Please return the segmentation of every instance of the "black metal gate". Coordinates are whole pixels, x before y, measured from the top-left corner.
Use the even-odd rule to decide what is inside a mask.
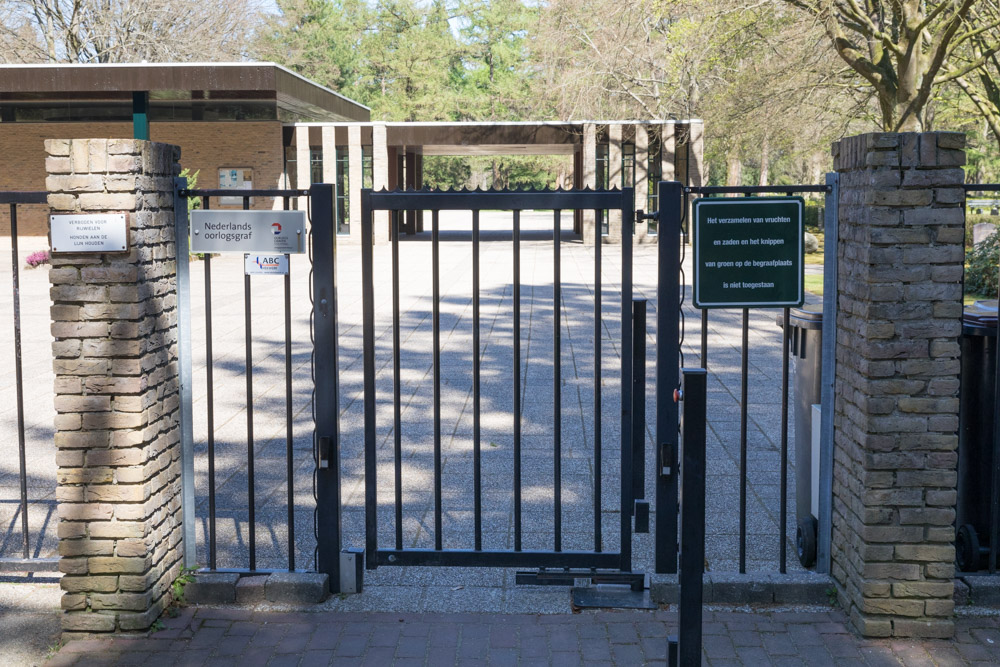
[[[563,568],[563,581],[569,568],[616,570],[635,586],[641,586],[642,574],[632,572],[632,531],[633,473],[632,422],[633,400],[632,269],[633,189],[616,191],[516,191],[454,192],[404,191],[362,192],[363,349],[364,395],[366,568],[390,565]],[[560,253],[560,212],[578,210],[620,210],[622,218],[621,260],[621,319],[620,342],[621,374],[619,552],[603,550],[601,509],[602,405],[601,353],[602,313],[602,242],[594,244],[594,377],[593,382],[594,462],[592,550],[563,550],[562,489],[561,343],[560,330],[563,304]],[[420,483],[415,479],[404,479],[402,451],[400,297],[400,214],[390,213],[392,304],[392,464],[395,488],[392,514],[379,515],[378,478],[375,300],[373,243],[375,211],[409,211],[430,211],[432,244],[431,347],[433,432],[426,437],[433,445],[433,522],[427,531],[433,534],[433,548],[409,548],[404,545],[404,488]],[[553,383],[552,466],[551,491],[554,511],[551,550],[523,549],[522,485],[521,268],[521,212],[528,211],[553,211],[552,340]],[[480,250],[480,211],[511,211],[513,279],[512,346],[511,372],[513,383],[512,408],[509,412],[512,443],[513,549],[484,546],[481,401]],[[441,373],[440,211],[467,211],[471,212],[472,292],[472,363],[473,455],[471,481],[473,504],[471,533],[465,542],[470,548],[446,548],[443,537]],[[394,540],[389,549],[378,544],[379,521],[394,522]]]

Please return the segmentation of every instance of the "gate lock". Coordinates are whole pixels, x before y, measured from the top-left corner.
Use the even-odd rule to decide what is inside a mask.
[[[675,454],[675,445],[671,443],[661,443],[659,446],[660,451],[659,452],[660,456],[659,460],[661,465],[661,475],[669,477],[672,473],[671,463],[673,462]]]

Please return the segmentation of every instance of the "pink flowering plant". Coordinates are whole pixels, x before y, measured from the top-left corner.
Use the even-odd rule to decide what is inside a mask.
[[[28,255],[25,260],[28,266],[32,268],[35,268],[43,264],[48,264],[50,257],[48,250],[39,250]]]

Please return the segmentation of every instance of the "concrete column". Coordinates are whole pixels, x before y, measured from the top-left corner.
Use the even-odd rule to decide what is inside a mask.
[[[325,126],[321,128],[322,146],[323,182],[330,184],[336,184],[336,159],[337,161],[336,149],[335,128],[331,126]]]
[[[649,143],[648,128],[645,124],[635,124],[635,151],[635,209],[647,210],[648,183]],[[635,240],[639,242],[644,241],[648,235],[648,221],[642,221],[636,223]]]
[[[583,127],[584,136],[582,156],[582,187],[592,189],[596,188],[596,125],[592,123],[585,123]],[[582,235],[584,244],[593,244],[600,231],[596,229],[596,220],[593,210],[583,210],[582,215]]]
[[[296,165],[296,189],[307,189],[311,184],[310,153],[309,136],[309,128],[304,126],[298,125],[295,129]],[[307,201],[301,197],[296,197],[296,210],[307,210]]]
[[[360,243],[361,235],[361,199],[360,195],[363,183],[363,155],[361,127],[355,124],[348,126],[348,173],[350,232],[350,239]]]
[[[620,122],[608,125],[609,144],[608,149],[608,189],[620,189],[622,185],[622,150],[623,126]],[[608,240],[612,242],[620,242],[622,233],[621,222],[621,211],[614,210],[609,212],[609,235]]]
[[[170,145],[125,139],[46,140],[49,204],[53,213],[126,213],[130,248],[124,253],[53,254],[49,271],[55,382],[58,527],[64,634],[147,630],[170,602],[170,584],[181,573],[182,536],[176,274],[172,180],[179,172],[179,148]]]
[[[390,171],[395,165],[391,162],[387,142],[387,129],[385,123],[377,123],[372,126],[373,136],[373,189],[377,191],[390,188]],[[376,243],[387,243],[389,239],[389,211],[379,211],[374,213],[374,238]]]
[[[832,571],[841,603],[857,632],[874,637],[950,637],[953,632],[954,527],[956,496],[963,260],[965,135],[957,133],[885,133],[849,137],[833,145],[834,167],[840,174],[839,211],[837,353],[833,497]]]
[[[676,140],[676,125],[672,123],[661,125],[661,178],[666,181],[675,180],[677,176],[676,163],[677,159]]]
[[[335,134],[335,128],[330,126],[323,126],[321,130],[322,164],[322,182],[336,185],[336,159],[337,161]],[[335,234],[337,230],[337,206],[335,200],[333,210],[333,222]]]

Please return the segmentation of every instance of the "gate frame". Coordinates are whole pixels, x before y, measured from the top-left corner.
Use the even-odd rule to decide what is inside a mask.
[[[437,212],[444,210],[472,211],[473,215],[473,246],[478,249],[478,212],[482,210],[543,210],[547,211],[621,209],[624,229],[634,230],[635,213],[632,187],[619,190],[492,191],[361,190],[363,310],[364,349],[363,354],[366,492],[366,537],[365,564],[367,569],[375,569],[381,565],[560,568],[616,568],[634,579],[642,573],[632,573],[631,517],[633,501],[632,438],[632,233],[622,235],[621,428],[621,498],[620,517],[621,543],[619,552],[559,550],[559,540],[554,551],[525,551],[518,549],[518,535],[513,551],[442,549],[439,540],[434,549],[378,549],[376,447],[373,248],[375,235],[374,211],[432,210],[433,226],[437,230]],[[394,258],[394,275],[398,280],[398,251],[400,216],[391,214],[389,225]],[[559,303],[559,264],[555,264],[554,299]],[[478,274],[474,268],[474,300],[478,303]],[[435,489],[436,503],[440,502],[440,487]],[[553,336],[558,346],[559,330],[557,326]],[[474,364],[478,375],[479,354]],[[553,242],[557,250],[560,241],[557,237]],[[515,243],[520,239],[515,225]],[[598,249],[596,262],[599,269],[600,253]],[[519,257],[519,246],[515,246],[515,257]],[[394,410],[398,410],[398,401],[394,399]],[[557,506],[560,491],[556,488]],[[556,536],[560,534],[557,521]]]

